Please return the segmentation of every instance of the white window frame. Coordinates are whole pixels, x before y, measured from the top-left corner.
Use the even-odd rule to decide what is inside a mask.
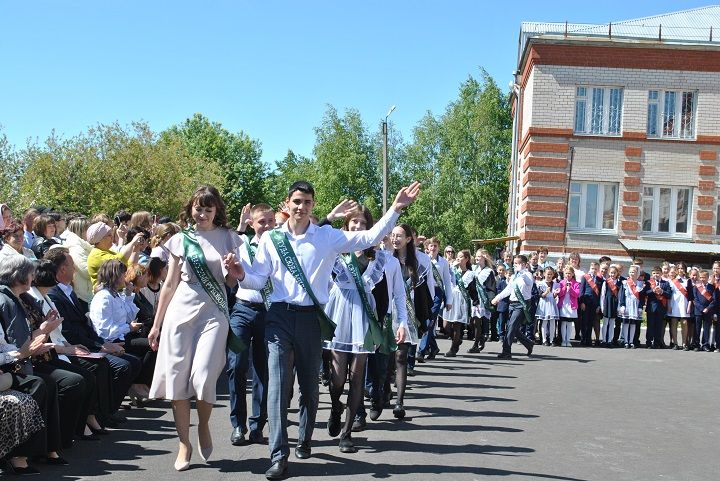
[[[656,138],[686,140],[695,140],[697,129],[697,109],[699,94],[698,90],[674,90],[652,89],[648,91],[648,100],[646,133],[648,138]],[[692,94],[694,99],[689,126],[690,130],[688,133],[687,128],[683,131],[681,123],[682,117],[683,99],[686,94]],[[667,133],[664,128],[666,116],[670,113],[665,110],[666,100],[669,93],[675,96],[673,108],[673,129],[671,133]],[[650,112],[652,105],[656,110],[656,117],[653,125]],[[651,127],[654,127],[655,131],[653,133]]]
[[[568,201],[566,224],[568,232],[607,233],[616,233],[618,225],[619,197],[619,184],[610,182],[600,182],[574,181],[570,183],[570,191]],[[598,191],[595,216],[600,227],[585,227],[587,212],[586,206],[587,194],[587,185],[597,185]],[[603,228],[604,209],[605,201],[605,186],[615,186],[615,195],[613,223],[613,228]],[[573,196],[579,196],[578,226],[570,226],[570,212]],[[573,193],[573,185],[580,185],[580,193]]]
[[[663,185],[644,185],[641,200],[641,215],[640,228],[643,235],[662,236],[677,236],[690,237],[692,234],[693,198],[693,188],[684,186],[678,187]],[[678,192],[682,190],[688,190],[687,225],[687,232],[676,232],[677,214]],[[660,189],[670,189],[670,203],[668,232],[659,232],[660,196]],[[651,231],[644,230],[645,219],[644,215],[645,209],[645,201],[649,198],[645,193],[645,189],[652,189],[653,192],[651,198],[652,202],[651,225]]]
[[[581,135],[600,136],[621,136],[623,127],[624,87],[618,86],[588,86],[578,85],[576,88],[576,94],[574,120],[573,130],[575,134]],[[599,129],[593,127],[594,101],[594,93],[596,89],[602,90],[602,112],[601,125]],[[617,131],[610,131],[611,101],[612,90],[619,90],[619,103],[617,127]],[[583,105],[584,111],[582,117],[582,121],[579,117],[579,105]]]

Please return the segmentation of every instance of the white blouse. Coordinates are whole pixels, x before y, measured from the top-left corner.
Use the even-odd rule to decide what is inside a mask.
[[[130,322],[136,319],[136,316],[139,310],[133,302],[134,294],[128,295],[111,293],[108,289],[102,289],[96,293],[90,305],[89,314],[92,323],[97,334],[106,341],[123,340],[125,335],[130,332]]]

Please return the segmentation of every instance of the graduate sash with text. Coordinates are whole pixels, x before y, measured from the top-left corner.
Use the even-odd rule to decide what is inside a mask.
[[[651,277],[649,281],[652,290],[656,297],[664,308],[667,308],[668,300],[663,294],[658,294],[654,292],[655,290],[659,285],[659,284],[655,279]]]
[[[222,312],[229,321],[229,312],[225,289],[220,285],[209,269],[202,249],[193,230],[188,229],[183,231],[183,243],[185,258],[202,287],[210,298]],[[247,347],[242,340],[229,328],[227,343],[227,348],[237,354],[243,352]]]
[[[523,311],[525,319],[525,324],[532,324],[533,320],[531,311],[529,303],[525,300],[519,287],[514,281],[515,279],[511,280],[514,283],[513,288],[518,301],[522,306]]]
[[[348,271],[351,275],[354,281],[363,305],[363,309],[369,321],[369,327],[364,340],[364,349],[370,352],[375,352],[375,346],[379,346],[384,342],[381,323],[379,323],[375,309],[373,309],[369,301],[356,255],[352,253],[348,255],[341,255],[340,258]]]
[[[269,299],[272,292],[272,285],[269,279],[268,280],[263,288],[260,292],[267,311],[270,307],[270,303]],[[251,246],[250,241],[245,243],[249,257],[251,265],[254,260],[255,256],[255,246]]]
[[[317,309],[321,332],[321,336],[322,340],[333,340],[336,325],[327,315],[315,295],[310,284],[305,275],[301,267],[290,243],[284,233],[278,229],[269,232],[270,237],[282,263],[300,286],[304,289]]]

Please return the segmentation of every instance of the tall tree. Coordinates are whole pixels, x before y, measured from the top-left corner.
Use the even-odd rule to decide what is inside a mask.
[[[348,109],[342,117],[333,106],[328,106],[320,126],[315,129],[316,141],[314,149],[315,163],[315,179],[317,210],[321,215],[328,212],[340,201],[345,198],[351,198],[365,204],[376,213],[381,203],[382,182],[379,173],[375,148],[358,111],[354,109]]]
[[[271,206],[275,207],[286,199],[288,187],[294,182],[300,180],[304,180],[314,184],[316,176],[316,167],[314,159],[295,154],[292,150],[288,150],[287,154],[282,161],[276,162],[274,171],[270,172],[265,179],[265,188],[267,199]]]
[[[265,183],[266,167],[261,160],[262,151],[260,141],[251,138],[243,131],[232,133],[217,122],[212,122],[201,114],[197,114],[162,133],[164,138],[178,137],[192,156],[217,164],[220,168],[222,180],[218,187],[227,205],[228,217],[235,223],[238,219],[242,206],[250,202],[255,203],[266,200]]]
[[[445,241],[462,246],[471,246],[471,239],[500,236],[505,232],[508,184],[508,169],[510,154],[512,120],[509,112],[507,95],[503,94],[489,75],[483,69],[480,80],[470,77],[460,85],[458,98],[450,103],[442,116],[436,119],[429,114],[415,127],[413,143],[409,146],[407,171],[426,183],[426,187],[416,206],[410,210],[409,221],[414,223],[420,232],[440,235]]]

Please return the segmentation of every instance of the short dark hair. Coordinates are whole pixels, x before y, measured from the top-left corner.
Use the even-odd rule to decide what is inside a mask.
[[[522,263],[526,264],[528,263],[528,259],[525,255],[519,254],[514,256],[514,259],[519,259]]]
[[[313,185],[306,181],[296,181],[289,187],[287,196],[288,200],[296,190],[306,194],[310,194],[314,200],[315,196],[315,191]]]
[[[44,255],[43,260],[46,260],[52,263],[56,271],[67,261],[67,257],[70,256],[68,248],[59,246],[56,246],[51,249]]]
[[[150,232],[143,228],[139,226],[135,226],[128,229],[126,236],[126,242],[129,243],[137,236],[141,234],[145,237],[146,240],[150,240]]]
[[[46,259],[41,259],[37,267],[33,284],[38,287],[43,287],[48,288],[53,287],[58,284],[56,279],[57,269],[53,261]]]

